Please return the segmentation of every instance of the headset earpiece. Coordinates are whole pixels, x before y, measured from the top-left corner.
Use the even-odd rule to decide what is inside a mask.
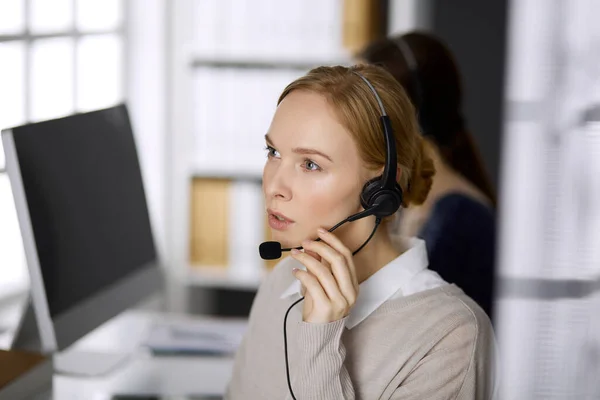
[[[375,208],[373,215],[380,218],[384,218],[394,214],[402,205],[402,189],[396,182],[396,184],[393,190],[383,188],[382,186],[381,176],[369,180],[364,186],[360,198],[362,207],[366,210],[371,208]]]

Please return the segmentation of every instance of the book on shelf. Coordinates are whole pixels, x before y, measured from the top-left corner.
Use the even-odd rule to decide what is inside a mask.
[[[387,32],[387,13],[384,12],[383,2],[370,0],[345,0],[343,10],[343,45],[353,55],[361,50],[370,43],[375,40],[385,37]]]
[[[228,251],[228,233],[229,191],[230,181],[226,179],[210,179],[194,178],[191,183],[190,242],[190,260],[193,265],[227,266],[229,262]]]
[[[238,181],[225,179],[194,178],[191,183],[190,254],[190,264],[197,268],[208,265],[212,269],[220,267],[241,278],[253,279],[261,277],[265,268],[272,268],[277,262],[261,260],[257,247],[262,241],[271,240],[264,205],[261,185],[251,182]]]
[[[201,172],[202,167],[215,171],[221,170],[230,173],[238,172],[243,173],[261,171],[266,158],[264,136],[268,130],[277,105],[277,101],[281,93],[290,82],[301,74],[299,71],[267,71],[252,69],[215,68],[197,68],[194,72],[194,131],[195,149],[194,154],[195,172]]]
[[[194,45],[198,54],[214,56],[235,55],[242,58],[257,55],[264,58],[329,58],[333,59],[340,58],[344,53],[342,42],[342,11],[346,0],[288,0],[284,1],[274,0],[203,0],[194,2]]]

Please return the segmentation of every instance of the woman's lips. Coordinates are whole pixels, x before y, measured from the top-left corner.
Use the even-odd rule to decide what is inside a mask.
[[[282,214],[276,213],[269,211],[268,218],[269,225],[272,229],[279,230],[285,230],[289,228],[294,222],[294,221],[288,219],[283,216]],[[278,218],[278,217],[283,218],[283,220]]]

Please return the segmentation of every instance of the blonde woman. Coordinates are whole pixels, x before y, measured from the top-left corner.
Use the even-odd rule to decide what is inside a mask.
[[[226,394],[227,399],[491,399],[495,384],[491,367],[494,347],[493,331],[485,312],[456,286],[445,282],[438,274],[427,269],[427,254],[424,242],[418,239],[393,240],[386,228],[389,218],[383,220],[378,230],[375,215],[348,223],[333,232],[327,231],[338,222],[365,209],[359,198],[366,182],[381,175],[387,157],[385,139],[380,122],[381,110],[377,97],[381,100],[393,127],[397,159],[396,180],[403,192],[402,206],[423,203],[427,196],[434,172],[432,161],[425,154],[414,110],[405,92],[389,73],[376,66],[319,67],[293,82],[283,91],[266,138],[267,159],[263,175],[263,191],[273,237],[285,247],[303,246],[304,251],[295,251],[279,263],[261,286],[252,307],[248,332],[236,356],[234,372]]]

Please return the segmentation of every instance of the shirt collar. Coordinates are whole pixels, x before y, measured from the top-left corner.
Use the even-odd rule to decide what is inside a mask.
[[[379,270],[359,285],[359,293],[356,302],[349,315],[345,324],[347,328],[351,329],[365,319],[386,301],[399,292],[407,295],[411,293],[410,282],[413,277],[428,267],[428,258],[425,243],[422,239],[410,238],[408,242],[410,248]],[[299,281],[295,280],[281,295],[281,300],[293,296],[301,296],[301,286]]]

